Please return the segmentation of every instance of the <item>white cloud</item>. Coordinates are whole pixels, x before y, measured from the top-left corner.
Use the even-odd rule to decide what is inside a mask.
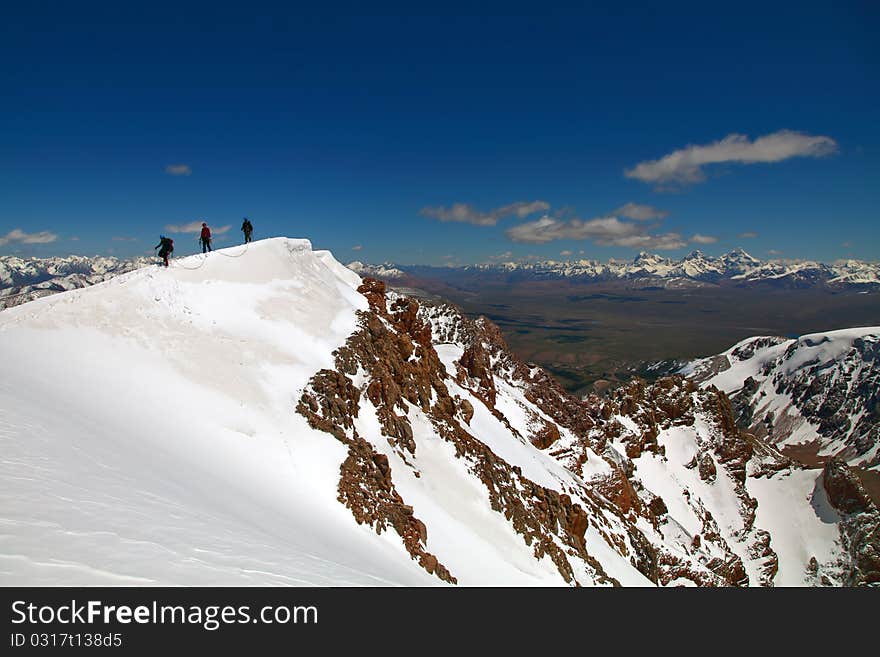
[[[773,256],[777,255],[781,255],[783,253],[781,250],[771,249],[767,251],[768,254]]]
[[[354,251],[358,251],[362,250],[363,246],[359,244],[351,247],[351,250]]]
[[[563,220],[556,219],[545,215],[539,219],[521,224],[507,230],[506,235],[515,242],[536,243],[545,243],[556,240],[569,239],[574,240],[616,238],[640,233],[639,228],[636,224],[623,223],[616,217],[600,217],[585,221],[579,219]]]
[[[564,257],[568,257],[573,255],[573,251],[569,250],[562,250],[564,251],[560,251],[560,256]]]
[[[185,164],[172,164],[165,167],[165,172],[170,175],[177,176],[189,176],[192,174],[192,170],[190,166]]]
[[[550,207],[548,202],[537,200],[530,202],[517,202],[498,208],[495,212],[502,217],[512,214],[521,219],[535,213],[547,211]]]
[[[545,215],[539,219],[510,228],[506,233],[509,239],[516,242],[535,243],[545,243],[557,240],[591,240],[602,246],[621,246],[639,249],[672,250],[682,248],[688,243],[677,233],[668,233],[657,235],[649,234],[647,229],[643,224],[624,222],[614,216],[600,217],[584,221],[579,219],[560,220]]]
[[[676,250],[686,247],[687,243],[679,233],[673,232],[654,235],[649,234],[626,237],[622,238],[605,243],[597,240],[597,243],[604,246],[620,246],[627,247],[639,250],[651,250],[655,251],[664,250]]]
[[[0,246],[4,246],[11,243],[32,244],[42,244],[54,242],[58,239],[58,235],[49,231],[42,231],[35,233],[27,233],[16,227],[4,236],[0,237]]]
[[[133,242],[138,240],[139,239],[135,237],[115,236],[111,238],[112,241],[125,242]]]
[[[794,157],[821,157],[837,152],[837,142],[830,137],[809,135],[789,130],[781,130],[750,141],[746,135],[730,134],[723,139],[706,145],[689,145],[655,160],[641,162],[631,169],[625,170],[625,177],[651,183],[670,183],[674,185],[684,185],[702,182],[706,177],[703,167],[707,165],[730,162],[743,164],[779,162]]]
[[[488,256],[488,260],[492,262],[508,261],[513,258],[513,253],[510,251],[506,251],[500,254],[492,255]]]
[[[425,207],[420,211],[420,215],[444,222],[466,223],[483,226],[495,226],[500,219],[509,216],[515,216],[521,219],[538,212],[543,212],[549,209],[550,205],[544,201],[537,200],[529,202],[520,201],[496,208],[486,212],[481,211],[466,203],[455,203],[450,207]]]
[[[184,224],[170,224],[165,226],[165,230],[170,233],[200,233],[203,221],[194,221]],[[208,224],[213,235],[219,235],[228,232],[232,226],[229,225],[221,226],[215,228]]]
[[[668,212],[661,210],[649,205],[635,203],[629,202],[613,211],[612,214],[640,221],[645,221],[657,219],[662,219],[668,216]]]
[[[692,236],[689,241],[696,244],[713,244],[717,242],[718,238],[713,236],[705,235],[697,233]]]
[[[756,232],[752,231],[745,231],[747,232],[743,232],[738,235],[739,238],[748,239],[753,239],[758,237],[760,235]]]

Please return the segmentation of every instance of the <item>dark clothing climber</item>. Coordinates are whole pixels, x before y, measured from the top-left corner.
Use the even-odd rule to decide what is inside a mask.
[[[155,249],[159,249],[158,256],[163,259],[165,268],[169,266],[168,258],[173,251],[173,240],[164,236],[160,236],[160,243],[153,248]]]
[[[241,229],[244,234],[245,242],[246,244],[250,242],[252,237],[253,227],[249,219],[245,218],[244,219]]]
[[[208,251],[212,251],[211,242],[211,232],[207,224],[203,222],[202,225],[200,237],[200,241],[202,245],[202,249],[203,253]]]

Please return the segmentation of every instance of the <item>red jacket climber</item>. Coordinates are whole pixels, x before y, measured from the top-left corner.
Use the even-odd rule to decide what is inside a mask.
[[[203,253],[212,250],[211,243],[211,232],[207,224],[203,222],[202,225],[200,237],[200,241],[202,245]]]

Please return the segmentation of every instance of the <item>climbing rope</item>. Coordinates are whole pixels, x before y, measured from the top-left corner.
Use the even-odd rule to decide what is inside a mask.
[[[232,258],[237,258],[241,257],[248,251],[249,243],[244,244],[244,249],[241,253],[234,255],[227,254],[222,252],[223,251],[218,251],[217,253],[225,257]]]
[[[194,271],[199,269],[204,266],[207,260],[207,254],[203,254],[206,256],[202,258],[199,265],[195,267],[189,267],[185,265],[180,261],[175,260],[171,260],[168,264],[177,268],[181,268],[187,270]]]
[[[246,254],[250,243],[246,243],[242,252],[237,254],[227,254],[220,251],[204,253],[199,265],[195,267],[189,267],[180,263],[180,261],[171,261],[171,264],[176,267],[192,271],[199,269],[204,266],[207,260],[207,256],[211,253],[216,253],[228,258],[239,258]]]

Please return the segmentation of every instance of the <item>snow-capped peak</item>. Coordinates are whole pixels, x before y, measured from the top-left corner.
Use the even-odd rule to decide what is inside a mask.
[[[552,278],[571,279],[584,282],[637,279],[653,279],[652,284],[676,286],[682,283],[693,285],[715,284],[792,286],[869,287],[880,286],[880,264],[849,260],[830,265],[807,261],[774,260],[765,262],[754,257],[740,247],[717,257],[709,256],[697,249],[678,260],[642,251],[629,262],[611,258],[605,263],[585,258],[567,261],[546,260],[538,261],[519,261],[509,260],[472,266],[463,266],[461,270],[476,273],[501,272],[535,277],[543,279]],[[388,280],[401,277],[408,271],[418,272],[419,268],[391,264],[373,265],[356,262],[349,266],[355,271]]]

